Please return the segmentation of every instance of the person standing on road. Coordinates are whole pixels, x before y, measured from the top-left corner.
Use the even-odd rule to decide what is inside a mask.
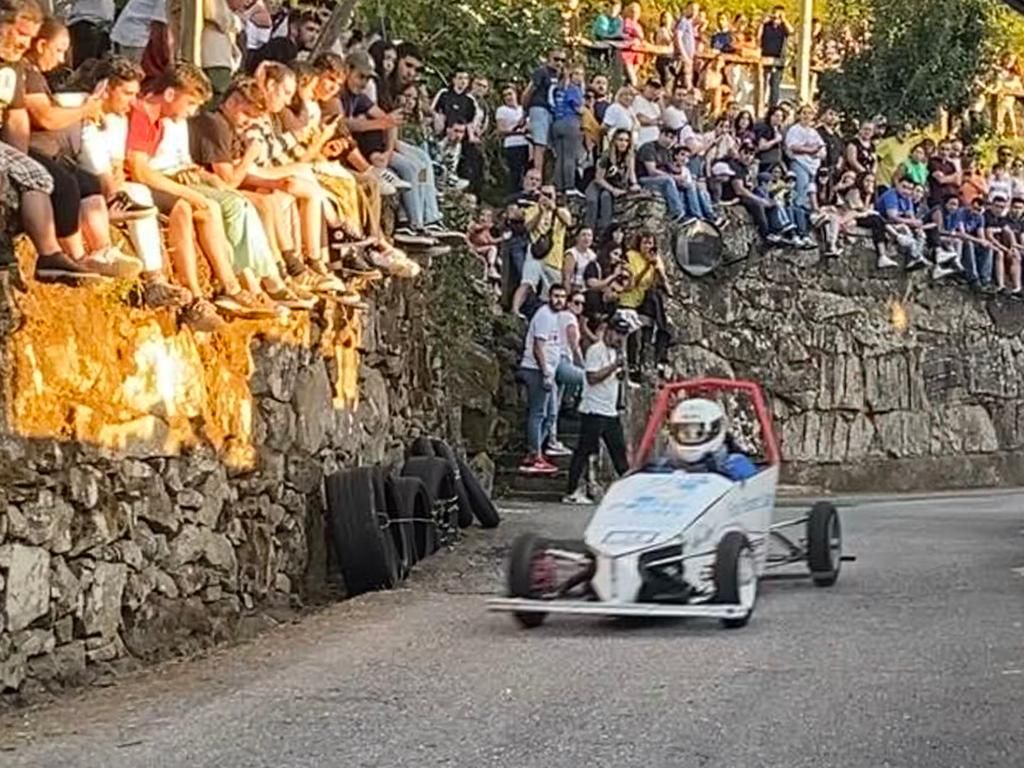
[[[553,421],[557,417],[556,406],[555,378],[562,351],[561,326],[559,315],[566,307],[567,291],[561,284],[550,286],[547,304],[542,305],[531,318],[524,345],[524,352],[519,371],[519,379],[526,385],[528,402],[527,409],[527,433],[528,453],[518,471],[525,474],[555,474],[558,468],[544,457],[543,446],[550,432]]]
[[[601,440],[605,444],[616,472],[620,477],[628,470],[628,463],[624,433],[619,414],[620,390],[625,369],[622,348],[630,331],[629,322],[614,315],[605,325],[602,338],[588,348],[585,356],[583,393],[579,408],[580,419],[580,435],[570,463],[567,495],[563,498],[564,503],[585,505],[594,503],[579,484],[590,457],[598,453]]]

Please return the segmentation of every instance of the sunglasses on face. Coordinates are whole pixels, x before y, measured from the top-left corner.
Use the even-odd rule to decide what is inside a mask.
[[[570,303],[574,306],[583,306],[585,302],[581,299],[575,299]]]
[[[552,61],[555,63],[565,63],[567,58],[561,57],[557,58],[553,58]]]

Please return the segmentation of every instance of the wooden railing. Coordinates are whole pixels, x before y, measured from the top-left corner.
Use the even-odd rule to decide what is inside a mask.
[[[657,57],[664,56],[676,58],[674,47],[633,40],[611,40],[595,41],[585,38],[580,38],[571,45],[595,54],[612,54],[613,74],[617,85],[625,81],[623,62],[620,55],[624,52],[639,53],[646,57]],[[737,64],[751,69],[754,88],[754,102],[759,112],[764,107],[765,99],[766,71],[780,62],[777,58],[762,56],[755,52],[748,54],[700,51],[696,55],[696,59],[703,62],[720,61],[726,64]]]

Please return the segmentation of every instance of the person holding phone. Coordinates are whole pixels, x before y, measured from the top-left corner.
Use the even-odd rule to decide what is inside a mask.
[[[26,55],[24,100],[30,123],[29,153],[54,178],[53,204],[58,237],[65,252],[88,271],[110,278],[134,278],[142,271],[140,261],[123,253],[111,242],[109,210],[98,179],[76,164],[70,130],[100,118],[106,85],[102,83],[77,106],[62,106],[51,91],[45,75],[63,65],[70,46],[70,36],[64,23],[55,19],[45,19]]]

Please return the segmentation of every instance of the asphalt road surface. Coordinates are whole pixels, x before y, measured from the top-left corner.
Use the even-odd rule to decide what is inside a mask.
[[[1024,494],[978,494],[965,497],[908,501],[878,499],[843,509],[847,550],[857,554],[833,589],[816,589],[804,581],[764,584],[755,616],[748,628],[730,632],[697,620],[635,626],[580,617],[551,618],[540,630],[520,631],[508,616],[484,612],[484,598],[502,589],[501,556],[514,533],[530,526],[562,537],[582,532],[587,511],[555,506],[538,511],[512,510],[497,534],[478,531],[456,552],[428,562],[405,590],[355,599],[203,659],[169,665],[49,705],[0,717],[0,767],[67,768],[251,768],[439,766],[546,768],[593,766],[767,768],[922,766],[932,768],[1024,765],[1024,532]]]

